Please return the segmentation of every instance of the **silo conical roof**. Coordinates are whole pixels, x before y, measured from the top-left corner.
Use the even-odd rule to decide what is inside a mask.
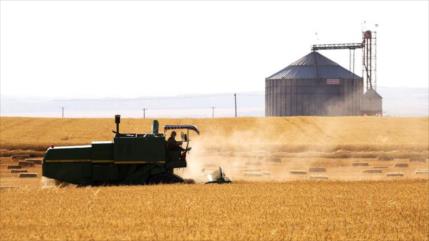
[[[368,89],[364,94],[364,96],[372,98],[377,98],[382,99],[382,96],[379,94],[373,89]]]
[[[318,52],[314,51],[294,62],[285,68],[267,78],[268,79],[317,79],[321,78],[326,79],[361,79],[361,77],[356,75]]]

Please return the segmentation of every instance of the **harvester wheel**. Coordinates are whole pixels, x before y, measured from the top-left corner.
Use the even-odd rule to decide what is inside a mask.
[[[174,174],[169,173],[165,172],[167,173],[162,173],[152,176],[149,178],[147,183],[150,184],[162,184],[162,183],[166,184],[179,183],[183,183],[184,181],[184,179]]]

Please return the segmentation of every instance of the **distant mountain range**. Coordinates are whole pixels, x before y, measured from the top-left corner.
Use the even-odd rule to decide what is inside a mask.
[[[0,106],[0,116],[26,116],[49,117],[61,117],[62,113],[61,107],[64,107],[64,113],[65,117],[110,117],[118,113],[126,117],[134,117],[139,118],[143,116],[143,108],[146,108],[145,114],[147,118],[169,117],[173,118],[190,117],[211,117],[214,108],[214,117],[230,117],[234,115],[234,98],[233,93],[227,93],[223,94],[195,95],[160,97],[122,98],[82,99],[60,99],[38,98],[21,98],[2,96]],[[388,87],[381,87],[377,90],[383,97],[383,111],[385,116],[429,116],[429,96],[427,88],[410,88]],[[264,116],[264,91],[251,92],[237,93],[238,116]]]

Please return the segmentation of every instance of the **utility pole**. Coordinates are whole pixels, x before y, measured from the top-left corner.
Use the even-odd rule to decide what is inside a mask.
[[[143,119],[147,118],[146,117],[146,108],[144,108],[142,109],[143,113]]]
[[[237,95],[238,94],[234,93],[234,99],[235,113],[235,117],[237,117]]]
[[[212,118],[214,118],[214,114],[215,108],[214,106],[210,107],[212,108]]]
[[[61,115],[63,119],[64,117],[64,106],[61,107],[62,115]]]

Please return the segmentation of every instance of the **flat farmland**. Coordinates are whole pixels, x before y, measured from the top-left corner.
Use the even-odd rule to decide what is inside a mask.
[[[429,122],[429,118],[335,117],[253,118],[197,119],[161,119],[159,124],[193,124],[199,127],[201,135],[192,135],[192,149],[188,161],[188,168],[177,171],[179,175],[196,180],[197,184],[158,185],[154,186],[56,187],[42,185],[40,164],[25,166],[19,169],[37,174],[35,178],[20,178],[8,168],[17,165],[26,158],[39,159],[48,146],[83,144],[96,140],[111,140],[114,124],[113,119],[2,118],[0,125],[0,240],[253,240],[429,240]],[[120,131],[132,133],[150,132],[151,120],[123,118]],[[226,185],[205,185],[206,175],[220,166],[235,183]]]
[[[34,188],[1,189],[0,236],[2,240],[405,240],[428,240],[429,228],[429,182],[421,180],[407,180],[403,181],[347,182],[307,182],[267,183],[239,183],[228,185],[169,185],[147,186],[35,189]]]
[[[298,117],[244,118],[190,119],[159,119],[161,127],[166,124],[190,124],[197,125],[201,131],[201,136],[195,136],[196,143],[203,141],[205,145],[220,147],[258,146],[262,149],[269,145],[288,151],[316,150],[321,149],[378,150],[407,149],[427,149],[429,142],[429,117],[414,118],[382,117]],[[0,118],[0,142],[3,149],[32,149],[45,150],[48,145],[64,145],[88,143],[93,140],[111,140],[115,127],[113,118],[89,118],[85,119],[71,118],[60,119],[56,118],[1,117]],[[130,133],[150,133],[152,119],[143,119],[123,118],[121,124],[121,132]]]
[[[391,173],[399,173],[402,178],[428,178],[429,136],[429,119],[424,117],[418,118],[372,117],[294,117],[282,118],[231,118],[209,119],[160,119],[161,132],[164,124],[194,124],[200,129],[201,135],[191,134],[191,152],[188,159],[188,167],[177,174],[203,182],[208,174],[220,166],[226,171],[227,175],[235,180],[250,181],[272,181],[305,180],[315,178],[328,178],[334,180],[384,180]],[[115,127],[113,118],[95,119],[22,118],[12,117],[1,117],[0,122],[0,156],[23,155],[41,156],[49,145],[57,146],[87,144],[95,140],[111,140],[113,136],[112,131]],[[123,118],[121,125],[121,132],[130,133],[150,133],[152,120]],[[311,173],[309,168],[325,168],[324,172]],[[357,163],[366,164],[366,166],[353,166]]]

